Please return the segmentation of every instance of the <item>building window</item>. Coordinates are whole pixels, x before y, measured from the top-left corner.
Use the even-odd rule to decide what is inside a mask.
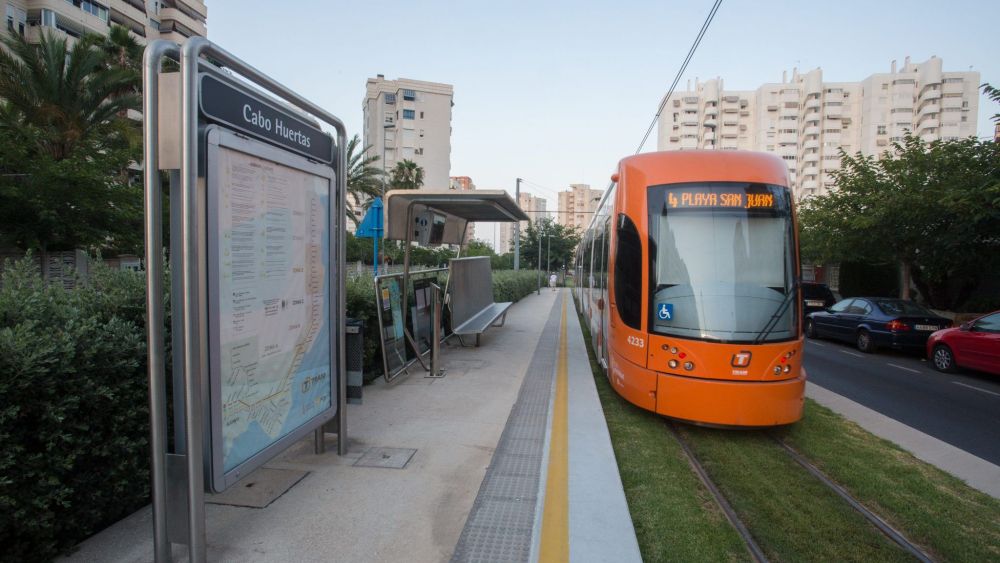
[[[420,148],[415,148],[414,150],[414,154],[417,155],[422,155],[424,154],[424,150],[421,146]]]
[[[943,83],[962,83],[963,79],[959,77],[955,78],[945,78],[943,79]]]
[[[405,89],[402,92],[404,101],[415,101],[416,96],[415,95],[415,90]]]
[[[884,125],[878,125],[877,128],[877,135],[885,135],[886,133],[886,126]]]
[[[385,104],[390,105],[392,105],[396,103],[396,95],[393,93],[386,93],[385,92],[384,97]]]
[[[420,118],[423,119],[424,117],[424,111],[421,111],[420,114]]]
[[[108,8],[96,3],[86,0],[78,3],[74,2],[77,5],[85,12],[89,13],[107,22],[109,18],[108,12]]]
[[[411,120],[415,118],[415,110],[404,109],[403,112],[403,119],[409,119]]]

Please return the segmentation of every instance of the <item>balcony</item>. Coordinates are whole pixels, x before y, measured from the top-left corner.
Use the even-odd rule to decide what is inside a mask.
[[[816,108],[818,109],[821,105],[821,100],[818,98],[809,98],[805,103],[805,108]]]
[[[802,183],[802,188],[805,190],[814,190],[818,188],[818,180],[804,180]]]
[[[802,169],[802,175],[808,177],[813,176],[817,176],[819,173],[819,168],[816,166],[810,166],[808,165]]]
[[[683,138],[680,142],[680,149],[693,149],[697,148],[697,139],[693,138]]]
[[[704,113],[707,117],[709,115],[714,116],[718,115],[718,108],[715,106],[711,106],[707,105],[704,109]]]
[[[205,36],[206,32],[206,28],[205,23],[197,20],[187,14],[176,8],[169,8],[163,7],[160,12],[161,28],[165,28],[170,31],[175,31],[185,35],[190,32],[188,36],[195,35]]]
[[[111,0],[109,4],[110,13],[110,17],[113,22],[127,27],[136,32],[142,30],[141,35],[145,36],[145,29],[149,22],[144,9],[139,9],[132,3],[125,0]]]
[[[802,145],[804,149],[818,149],[820,145],[819,139],[806,139]]]
[[[842,114],[842,106],[831,106],[826,108],[825,117],[829,119],[837,119],[841,118]]]
[[[174,5],[178,5],[188,9],[188,11],[196,13],[202,20],[207,19],[207,9],[204,2],[199,0],[174,0]]]
[[[798,144],[798,135],[795,133],[780,133],[777,139],[779,144],[784,144],[782,145],[791,144]]]
[[[920,120],[917,126],[917,131],[922,132],[929,128],[936,128],[940,127],[940,118],[936,116],[924,118]]]
[[[941,98],[942,93],[940,89],[936,89],[932,90],[927,90],[922,93],[919,98],[921,102],[926,100],[937,99]]]
[[[715,132],[704,132],[703,139],[705,141],[714,141],[716,138]]]
[[[681,117],[681,125],[690,125],[697,126],[699,122],[698,123],[698,118],[697,114],[687,114]]]
[[[802,156],[801,160],[805,163],[810,164],[814,166],[818,166],[819,158],[819,152],[813,152],[811,153],[807,153]]]
[[[805,128],[804,134],[808,136],[818,136],[820,133],[820,128],[815,125],[810,125]]]
[[[707,127],[712,128],[716,128],[718,124],[717,120],[713,117],[707,117],[704,122],[704,126]]]
[[[942,84],[942,90],[944,94],[965,93],[965,87],[964,83],[955,83],[950,82]]]

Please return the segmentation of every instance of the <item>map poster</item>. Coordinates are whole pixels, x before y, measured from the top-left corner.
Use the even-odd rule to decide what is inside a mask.
[[[221,440],[223,472],[233,470],[335,404],[331,376],[330,232],[331,179],[219,145],[212,173],[217,175],[213,194],[215,214],[209,260],[217,260],[216,275],[210,281],[217,302],[210,303],[210,314],[218,316],[213,323],[213,370],[217,370],[218,398],[221,402]]]

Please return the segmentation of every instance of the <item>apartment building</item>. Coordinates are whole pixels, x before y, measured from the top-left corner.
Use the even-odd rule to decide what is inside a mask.
[[[557,223],[570,228],[578,228],[582,231],[588,226],[594,212],[597,208],[604,191],[597,189],[592,189],[588,184],[571,184],[569,190],[558,192],[558,204]]]
[[[522,210],[526,213],[532,222],[549,217],[547,210],[547,199],[532,195],[531,193],[521,191],[518,197],[518,204]],[[494,250],[499,254],[504,254],[512,251],[514,246],[513,242],[515,231],[515,223],[511,222],[505,223],[498,223],[498,239]],[[520,226],[523,235],[528,225],[528,221],[521,221]]]
[[[207,10],[203,1],[195,0],[8,0],[4,3],[7,30],[24,35],[30,42],[38,42],[42,33],[51,33],[74,41],[88,33],[107,34],[111,24],[121,25],[129,29],[141,44],[154,39],[167,39],[180,43],[190,36],[206,36]]]
[[[463,191],[474,191],[476,187],[471,177],[465,176],[453,176],[449,178],[449,189]],[[470,223],[467,227],[467,229],[464,242],[467,243],[475,238],[476,228],[476,223]]]
[[[899,69],[893,60],[889,72],[872,75],[860,82],[825,82],[820,68],[801,74],[794,68],[790,77],[784,72],[780,83],[768,83],[749,91],[727,91],[721,78],[688,84],[687,91],[674,93],[668,100],[658,122],[658,150],[716,149],[765,151],[779,155],[788,165],[794,194],[797,198],[823,194],[836,187],[831,173],[839,169],[841,148],[848,153],[881,154],[909,130],[926,141],[955,139],[976,135],[979,72],[944,72],[942,59],[934,57],[922,63],[912,63],[908,56]]]
[[[363,141],[370,154],[378,156],[382,167],[387,173],[399,162],[410,159],[424,170],[424,187],[441,189],[450,185],[451,124],[453,100],[453,85],[407,79],[387,80],[382,74],[367,80],[363,105],[364,121]]]

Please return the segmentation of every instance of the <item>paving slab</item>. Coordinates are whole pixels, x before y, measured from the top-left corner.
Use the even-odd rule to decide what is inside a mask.
[[[208,555],[210,561],[270,562],[389,561],[447,561],[452,555],[544,327],[559,292],[542,292],[541,296],[531,295],[512,305],[505,326],[487,330],[479,348],[443,347],[443,363],[447,377],[427,380],[417,368],[390,385],[381,381],[366,387],[363,405],[348,405],[349,455],[338,457],[334,443],[328,443],[326,454],[313,455],[311,437],[296,444],[265,467],[310,473],[268,506],[261,509],[211,504],[206,506]],[[151,511],[148,506],[82,543],[64,562],[142,562],[153,560]],[[375,446],[416,450],[401,470],[353,465]],[[175,561],[186,561],[184,546],[174,546]]]

